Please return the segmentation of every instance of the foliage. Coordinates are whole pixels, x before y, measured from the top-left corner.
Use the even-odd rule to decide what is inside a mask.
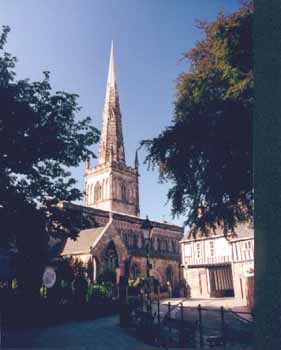
[[[50,83],[50,72],[44,72],[42,81],[17,80],[15,71],[17,59],[5,51],[6,44],[9,27],[4,27],[0,38],[0,101],[1,105],[0,124],[0,217],[1,225],[6,229],[1,231],[0,240],[0,246],[4,247],[15,246],[18,250],[17,278],[21,287],[34,284],[38,287],[42,274],[42,268],[47,258],[48,253],[47,248],[49,236],[58,234],[75,235],[81,227],[82,218],[80,213],[71,216],[57,205],[62,201],[73,201],[81,198],[82,194],[75,186],[76,182],[66,168],[77,166],[92,154],[88,147],[98,140],[98,132],[91,124],[90,117],[77,121],[76,119],[81,109],[77,103],[78,95],[61,91],[53,92]]]
[[[90,284],[88,291],[88,297],[89,299],[95,297],[105,298],[109,298],[111,295],[111,288],[109,285],[103,284]]]
[[[58,280],[67,282],[68,284],[73,282],[75,276],[80,275],[86,275],[86,269],[82,261],[77,260],[71,257],[69,258],[64,258],[60,261],[57,263],[56,270]]]
[[[65,258],[57,263],[56,269],[57,275],[57,282],[56,284],[58,289],[57,293],[64,299],[71,298],[76,295],[80,293],[84,294],[85,298],[87,302],[93,302],[101,299],[108,298],[111,296],[113,286],[112,279],[114,276],[114,274],[108,273],[111,271],[107,271],[99,277],[98,283],[94,283],[86,279],[88,274],[85,266],[82,261],[76,259],[72,258]],[[68,292],[64,293],[63,288],[67,289],[71,288],[71,293]],[[71,300],[64,300],[64,302],[68,302]]]
[[[135,279],[129,279],[128,282],[128,286],[131,287],[140,287],[143,283],[144,279],[139,277]]]
[[[16,279],[14,277],[13,281],[12,279],[11,288],[15,290],[16,289],[18,288],[18,283]]]
[[[205,35],[204,39],[197,42],[194,48],[184,55],[183,59],[189,59],[191,69],[178,77],[174,115],[171,126],[167,127],[157,138],[142,141],[148,152],[146,160],[149,166],[159,167],[160,180],[172,182],[167,198],[172,201],[172,215],[186,215],[187,219],[185,223],[194,229],[194,233],[200,228],[205,234],[217,225],[223,226],[225,232],[235,227],[236,223],[251,219],[253,212],[252,132],[253,88],[253,67],[252,28],[253,12],[251,3],[245,3],[238,11],[228,16],[221,13],[213,23],[199,22],[199,26]]]
[[[41,286],[40,291],[40,296],[43,298],[47,298],[47,288],[43,286]]]

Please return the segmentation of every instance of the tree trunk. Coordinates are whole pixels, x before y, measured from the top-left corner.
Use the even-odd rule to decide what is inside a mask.
[[[280,0],[257,0],[255,4],[254,27],[254,48],[255,88],[254,133],[254,177],[255,199],[255,328],[256,336],[255,350],[273,350],[281,349],[281,211],[281,87],[281,5]]]

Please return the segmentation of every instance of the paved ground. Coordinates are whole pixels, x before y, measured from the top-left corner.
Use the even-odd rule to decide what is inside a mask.
[[[198,299],[195,298],[191,299],[168,299],[162,302],[165,306],[169,301],[172,305],[176,305],[180,302],[183,302],[183,306],[186,308],[191,307],[196,307],[200,304],[202,308],[206,308],[219,309],[222,305],[225,310],[230,310],[234,312],[240,319],[247,321],[253,321],[252,316],[249,309],[238,300],[234,298],[214,298]]]
[[[140,341],[129,335],[127,331],[118,326],[118,316],[113,316],[90,321],[70,322],[41,329],[36,329],[9,334],[6,338],[6,348],[35,349],[75,349],[80,350],[84,349],[107,350],[139,350],[158,349],[155,347],[144,344]],[[198,319],[198,312],[197,307],[199,303],[204,307],[214,309],[211,311],[203,311],[203,328],[205,337],[220,331],[220,314],[218,311],[221,305],[227,308],[227,306],[238,307],[232,299],[214,300],[193,299],[184,301],[184,318],[193,321]],[[247,334],[249,326],[238,319],[230,312],[225,314],[226,324],[230,327],[232,334],[237,333],[238,336]],[[228,343],[225,350],[253,350],[249,343],[246,341],[238,343]],[[174,307],[172,310],[172,317],[177,318],[181,317],[179,308]],[[163,316],[167,311],[167,299],[161,306],[161,312]],[[174,305],[178,304],[181,301],[173,299],[169,301]],[[222,347],[214,348],[213,346],[212,350],[223,349]],[[204,349],[209,349],[207,345]]]
[[[253,335],[253,324],[251,315],[243,314],[250,311],[248,309],[232,298],[223,298],[221,299],[173,299],[162,301],[160,308],[160,313],[162,317],[167,313],[169,301],[171,305],[171,318],[180,319],[182,317],[180,308],[178,304],[183,301],[183,315],[184,319],[193,322],[199,319],[198,305],[200,304],[202,308],[202,329],[205,340],[211,335],[222,335],[222,325],[220,307],[223,306],[225,310],[224,315],[224,326],[227,331],[228,343],[227,349],[232,349],[232,345],[236,349],[251,349],[251,339]],[[154,311],[157,310],[156,304],[154,304]],[[232,310],[239,311],[233,313]]]
[[[58,349],[75,349],[80,350],[84,349],[107,350],[141,350],[156,349],[137,340],[118,326],[118,316],[112,316],[91,321],[75,322],[71,322],[42,329],[23,331],[11,334],[6,348],[36,349],[41,348],[53,350]]]
[[[37,349],[54,350],[58,349],[81,350],[87,349],[104,350],[152,350],[161,349],[148,345],[146,345],[131,336],[123,329],[118,326],[118,317],[114,316],[91,321],[77,322],[71,322],[42,329],[23,331],[11,334],[9,343],[7,347],[1,347],[4,349],[9,349],[13,348],[22,349]],[[252,346],[242,345],[228,344],[224,350],[253,350]],[[213,350],[219,350],[224,349],[221,347],[212,347]],[[164,350],[173,350],[171,347]],[[204,349],[210,349],[206,345]],[[199,349],[199,345],[196,349]]]

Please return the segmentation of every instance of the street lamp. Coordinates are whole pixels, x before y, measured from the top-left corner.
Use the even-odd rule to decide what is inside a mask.
[[[143,232],[144,239],[146,240],[146,254],[147,280],[148,284],[146,292],[147,292],[147,311],[151,313],[152,309],[151,304],[151,300],[150,281],[150,270],[152,266],[151,267],[150,258],[150,254],[151,244],[152,232],[153,226],[148,218],[148,216],[146,216],[146,218],[143,222],[141,226],[141,228]]]

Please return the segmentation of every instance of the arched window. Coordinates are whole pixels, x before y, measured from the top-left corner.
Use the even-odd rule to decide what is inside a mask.
[[[126,197],[128,202],[130,202],[131,194],[130,188],[127,189],[127,193]]]
[[[174,251],[172,249],[172,242],[170,239],[168,242],[168,248],[169,252],[170,252]]]
[[[110,271],[114,271],[114,273],[116,269],[119,265],[118,261],[118,257],[114,242],[112,240],[108,245],[105,252],[105,269]]]
[[[136,279],[140,276],[140,270],[137,264],[135,263],[133,263],[131,267],[131,274],[130,272],[131,278],[135,280]]]
[[[121,185],[121,197],[122,201],[127,201],[127,198],[126,187],[123,182]]]
[[[159,238],[160,244],[160,251],[162,252],[166,252],[167,250],[167,241],[163,239],[160,240]]]
[[[156,236],[153,240],[153,248],[156,252],[158,249],[158,240]]]
[[[123,235],[123,240],[126,246],[128,247],[129,244],[128,235],[129,234],[125,233]]]
[[[94,190],[94,203],[95,203],[101,200],[102,198],[102,190],[101,186],[99,182],[98,181],[95,185]]]
[[[171,265],[169,265],[166,269],[166,277],[167,283],[168,281],[171,285],[173,282],[173,270]]]
[[[161,252],[162,252],[162,242],[160,238],[158,236],[157,241],[158,250]]]
[[[143,244],[142,239],[142,238],[140,234],[138,236],[138,248],[142,248],[142,242]]]
[[[129,233],[128,236],[128,245],[129,247],[133,247],[135,243],[135,236]]]

